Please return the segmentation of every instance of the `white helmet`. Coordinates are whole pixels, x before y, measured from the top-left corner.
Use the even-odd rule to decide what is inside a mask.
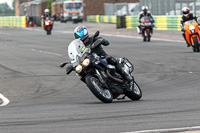
[[[49,13],[49,9],[45,9],[44,11],[45,13]]]
[[[146,6],[142,6],[142,11],[147,11],[148,9],[148,7]]]
[[[190,9],[187,7],[183,7],[182,10],[183,15],[187,17],[189,15]]]

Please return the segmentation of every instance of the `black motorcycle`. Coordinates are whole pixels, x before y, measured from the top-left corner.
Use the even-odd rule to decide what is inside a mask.
[[[97,54],[93,53],[90,52],[90,48],[86,47],[85,46],[79,39],[76,39],[69,44],[68,49],[68,53],[69,57],[71,60],[71,62],[66,62],[61,64],[60,67],[64,67],[67,64],[71,64],[67,67],[66,72],[66,74],[70,74],[73,70],[74,71],[80,76],[80,78],[87,86],[96,97],[100,100],[105,103],[110,103],[115,99],[125,99],[126,96],[132,100],[139,100],[142,96],[142,92],[140,88],[136,82],[134,81],[128,84],[122,77],[121,75],[116,72],[115,67],[115,66],[108,64],[107,60],[103,57],[98,56]],[[119,58],[118,60],[123,66],[124,71],[128,74],[128,75],[133,77],[131,74],[133,70],[133,66],[130,61],[126,58],[125,57],[123,58]],[[97,31],[93,37],[93,38],[99,35]]]

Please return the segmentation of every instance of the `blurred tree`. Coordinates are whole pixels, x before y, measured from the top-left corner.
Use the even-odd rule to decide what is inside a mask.
[[[2,3],[4,4],[0,4],[0,14],[5,14],[9,11],[7,10],[10,10],[10,7],[6,4],[8,3]]]
[[[13,15],[14,13],[14,9],[11,9],[8,5],[7,3],[4,3],[0,4],[0,14],[3,15]]]
[[[52,10],[51,7],[51,3],[55,1],[56,0],[48,0],[47,8],[50,10],[50,14]]]
[[[15,1],[17,0],[13,0],[12,4],[13,8],[14,12],[15,10]]]

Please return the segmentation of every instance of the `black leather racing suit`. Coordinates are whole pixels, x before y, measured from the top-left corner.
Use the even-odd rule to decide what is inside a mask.
[[[141,18],[145,16],[147,16],[151,17],[153,22],[154,22],[153,16],[152,15],[149,11],[145,12],[141,11],[138,16],[138,22],[141,23]]]
[[[195,21],[197,21],[197,17],[191,13],[187,15],[189,16],[187,17],[183,15],[181,21],[181,25],[182,27],[180,28],[183,28],[183,23],[187,21],[195,19]]]
[[[105,39],[104,39],[101,37],[95,37],[93,40],[93,37],[88,37],[88,39],[86,43],[85,41],[86,48],[89,44],[90,46],[90,48],[92,53],[96,53],[97,55],[101,57],[105,57],[109,64],[114,65],[116,68],[117,73],[119,73],[124,79],[128,81],[128,83],[132,81],[133,79],[125,73],[123,69],[122,68],[122,64],[118,63],[118,61],[113,57],[108,55],[103,49],[101,45],[108,46],[109,44],[109,42]]]
[[[145,16],[148,16],[152,18],[152,22],[154,23],[154,20],[152,14],[151,15],[150,11],[145,11],[147,12],[141,11],[138,16],[138,22],[140,23],[138,27],[140,30],[141,32],[141,24],[140,26],[141,22],[141,18]],[[153,34],[153,28],[151,28],[152,32]]]

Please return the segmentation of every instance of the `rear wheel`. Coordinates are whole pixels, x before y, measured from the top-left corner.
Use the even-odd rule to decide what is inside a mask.
[[[199,43],[197,37],[193,37],[194,47],[195,50],[192,51],[199,52]]]
[[[113,96],[110,90],[109,89],[105,89],[103,86],[100,82],[98,78],[92,75],[90,75],[86,77],[86,84],[92,93],[100,100],[105,103],[111,103],[113,99]]]
[[[129,99],[133,100],[137,100],[141,99],[142,95],[142,92],[138,84],[134,81],[132,87],[132,91],[127,91],[127,93],[126,94]]]

